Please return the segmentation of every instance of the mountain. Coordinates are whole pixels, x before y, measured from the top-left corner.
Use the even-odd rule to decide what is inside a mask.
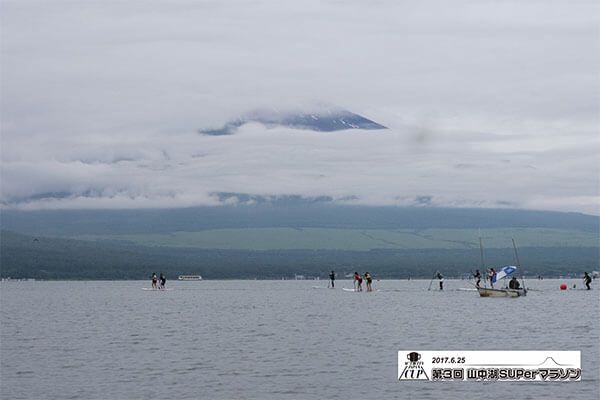
[[[210,229],[249,228],[325,228],[348,229],[406,229],[421,230],[431,228],[458,229],[535,228],[577,230],[598,233],[600,219],[595,216],[576,213],[502,209],[456,209],[448,208],[339,205],[327,198],[301,198],[294,196],[285,196],[273,199],[240,194],[222,193],[223,199],[235,196],[239,201],[238,205],[173,209],[101,210],[42,210],[36,211],[0,210],[2,229],[33,235],[62,236],[74,236],[84,234],[122,234],[192,232]]]
[[[359,115],[338,107],[326,106],[321,107],[309,110],[297,111],[270,109],[260,109],[252,111],[237,119],[227,122],[224,126],[214,129],[203,129],[199,130],[200,134],[217,136],[234,134],[239,127],[247,123],[253,122],[257,122],[269,127],[279,126],[297,129],[303,129],[321,132],[329,132],[352,129],[373,130],[388,129],[385,126]]]
[[[432,271],[440,270],[447,276],[463,276],[479,266],[479,249],[378,249],[366,251],[316,250],[289,250],[285,249],[266,251],[209,249],[161,246],[144,246],[127,242],[93,241],[23,235],[7,231],[1,231],[0,252],[0,277],[47,279],[147,279],[152,272],[164,272],[170,280],[180,275],[199,274],[208,279],[292,278],[296,274],[325,278],[332,268],[341,276],[354,271],[373,271],[378,278],[403,278],[412,277],[431,278]],[[565,247],[555,248],[521,247],[519,251],[525,274],[551,276],[567,275],[580,276],[582,271],[598,269],[598,247]],[[486,265],[502,265],[511,261],[512,249],[485,249]]]
[[[360,270],[376,271],[378,277],[430,277],[433,270],[443,268],[445,274],[458,276],[478,267],[480,255],[478,237],[483,237],[486,265],[502,265],[513,262],[512,238],[516,239],[525,274],[555,276],[598,269],[598,217],[583,214],[503,209],[450,209],[427,207],[378,207],[339,205],[328,197],[308,198],[285,196],[277,198],[221,192],[221,199],[237,198],[237,205],[175,209],[115,210],[48,210],[32,211],[0,210],[0,276],[5,277],[29,277],[43,279],[144,279],[153,271],[164,271],[170,278],[182,274],[200,274],[210,279],[225,278],[278,278],[300,274],[325,277],[331,268],[344,273]]]

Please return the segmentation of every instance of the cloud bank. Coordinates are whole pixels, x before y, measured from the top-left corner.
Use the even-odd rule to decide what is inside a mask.
[[[472,207],[505,207],[575,211],[599,214],[600,39],[598,33],[600,7],[593,1],[458,2],[216,1],[41,2],[4,0],[1,4],[1,198],[2,207],[32,208],[123,208],[176,207],[223,204],[219,193],[244,193],[263,196],[328,196],[339,202],[355,204]],[[231,136],[198,136],[198,129],[217,126],[259,107],[301,108],[312,101],[334,103],[391,128],[384,131],[343,131],[322,133],[248,123]]]

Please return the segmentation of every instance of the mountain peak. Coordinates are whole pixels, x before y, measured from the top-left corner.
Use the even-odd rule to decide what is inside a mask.
[[[388,129],[385,126],[359,115],[342,108],[331,106],[321,106],[306,110],[282,110],[271,108],[267,108],[257,109],[247,113],[241,117],[230,121],[220,128],[212,129],[203,129],[199,130],[200,134],[217,136],[234,134],[239,127],[247,123],[253,122],[257,122],[269,127],[281,126],[290,128],[310,130],[320,132],[329,132],[352,129],[373,130]]]

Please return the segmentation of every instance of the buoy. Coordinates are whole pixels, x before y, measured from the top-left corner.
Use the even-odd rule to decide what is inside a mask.
[[[567,290],[567,285],[566,283],[562,283],[560,286],[560,290]]]

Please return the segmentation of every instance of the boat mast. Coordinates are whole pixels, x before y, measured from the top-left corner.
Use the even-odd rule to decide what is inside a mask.
[[[481,267],[483,271],[485,269],[484,256],[482,242],[481,235],[479,238],[480,253],[480,257]]]
[[[485,272],[484,278],[484,284],[487,288],[487,274],[484,261],[484,255],[482,241],[481,235],[481,231],[479,229],[479,240],[480,254],[481,270],[480,274],[484,274]]]
[[[517,249],[514,238],[512,238],[512,240],[515,256],[516,263],[519,268],[521,268],[521,267],[518,255]]]
[[[520,260],[519,259],[516,244],[514,238],[510,238],[512,239],[513,247],[515,255],[516,262],[517,266],[521,272],[521,278],[523,286],[524,290],[525,289],[524,276],[523,272],[521,268]]]

